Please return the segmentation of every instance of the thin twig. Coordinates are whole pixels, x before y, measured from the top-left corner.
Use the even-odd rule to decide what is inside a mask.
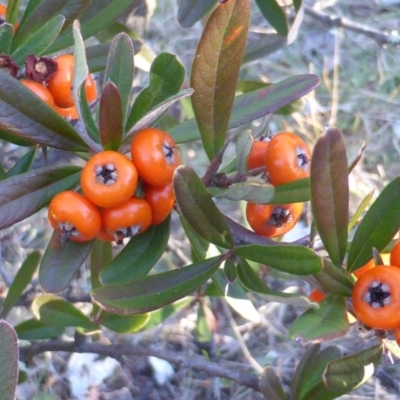
[[[123,356],[131,357],[134,356],[153,356],[167,361],[178,366],[204,372],[212,377],[219,377],[229,379],[241,385],[252,389],[256,391],[260,391],[259,382],[259,377],[253,373],[251,367],[221,359],[217,362],[212,362],[201,356],[192,354],[189,358],[186,354],[176,352],[172,352],[165,349],[153,348],[142,345],[135,345],[130,343],[118,344],[112,344],[92,343],[88,342],[78,343],[74,341],[56,340],[51,340],[46,342],[35,342],[28,346],[21,347],[19,353],[20,360],[25,363],[30,361],[37,355],[49,351],[56,351],[82,353],[93,353],[102,356],[107,356],[118,359]]]
[[[340,27],[360,34],[370,38],[377,42],[381,46],[387,45],[398,46],[400,45],[400,35],[390,34],[379,31],[357,23],[346,18],[331,15],[318,11],[313,8],[305,6],[304,10],[306,14],[323,23],[327,28],[336,27]]]

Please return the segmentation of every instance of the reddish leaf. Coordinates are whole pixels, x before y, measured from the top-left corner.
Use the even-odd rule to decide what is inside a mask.
[[[192,97],[192,102],[195,115],[202,137],[203,144],[208,157],[212,159],[224,143],[234,100],[238,76],[246,43],[251,9],[249,0],[231,0],[231,1],[219,4],[208,20],[198,46],[192,66],[191,86],[195,91]]]

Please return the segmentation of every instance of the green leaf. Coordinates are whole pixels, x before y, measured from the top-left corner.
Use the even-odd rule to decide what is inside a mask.
[[[7,4],[6,20],[11,24],[15,24],[17,21],[18,16],[20,7],[20,0],[9,0]]]
[[[373,196],[375,192],[375,188],[373,188],[364,198],[361,202],[357,208],[357,209],[351,218],[348,225],[348,232],[350,232],[355,226],[366,210],[369,206],[372,200]]]
[[[92,289],[96,288],[102,285],[100,281],[100,274],[103,269],[112,261],[113,257],[113,251],[111,242],[107,242],[100,240],[96,240],[90,253],[90,268],[91,276],[90,274]]]
[[[273,33],[253,32],[251,37],[246,47],[246,51],[243,60],[243,64],[263,58],[279,50],[287,45],[287,38],[283,36]]]
[[[316,88],[319,84],[319,80],[317,76],[312,74],[305,74],[292,77],[264,88],[246,93],[236,97],[228,127],[230,129],[240,126],[274,112],[293,101],[298,99]],[[200,139],[200,134],[195,120],[191,119],[169,131],[174,138],[176,143],[186,142]]]
[[[335,294],[342,296],[351,297],[354,284],[352,280],[345,274],[343,269],[338,267],[334,265],[327,259],[323,257],[323,270],[314,275],[315,279],[330,293]]]
[[[315,145],[311,159],[310,174],[311,208],[315,225],[326,250],[334,264],[338,266],[342,263],[346,252],[347,242],[347,230],[349,215],[349,194],[347,158],[345,144],[341,132],[336,128],[328,128],[324,135],[320,136]]]
[[[170,233],[170,220],[169,218],[160,225],[151,227],[143,233],[132,238],[117,256],[102,270],[100,278],[104,285],[115,284],[120,284],[131,281],[146,276],[152,268],[157,262],[165,251]]]
[[[145,326],[150,317],[149,313],[133,315],[120,315],[109,313],[103,310],[100,317],[99,323],[109,329],[117,333],[121,334],[137,332]]]
[[[269,301],[306,307],[310,305],[310,302],[307,297],[289,293],[281,292],[270,289],[267,285],[259,276],[253,269],[245,260],[241,259],[237,267],[237,272],[238,278],[242,286],[246,289],[250,291],[264,295],[266,300]]]
[[[19,175],[20,174],[28,172],[30,169],[34,160],[34,158],[36,154],[36,147],[35,147],[31,150],[18,160],[18,161],[12,168],[7,171],[7,176],[8,178]]]
[[[16,79],[11,76],[0,69],[0,129],[19,138],[30,141],[33,144],[38,144],[70,151],[83,151],[87,149],[87,146],[74,128],[60,116],[49,106],[39,99],[31,90],[27,88]]]
[[[257,245],[245,245],[235,247],[235,255],[250,260],[261,263],[275,269],[288,273],[298,275],[304,275],[315,274],[322,269],[322,261],[318,255],[312,250],[302,246],[292,245],[275,245],[271,246]]]
[[[110,0],[103,3],[102,1],[99,8],[96,1],[92,1],[90,6],[85,11],[80,19],[82,26],[82,36],[84,40],[95,35],[102,30],[115,21],[126,11],[132,6],[132,0],[120,0],[116,1]],[[56,41],[47,49],[48,53],[52,53],[73,45],[73,38],[71,29],[68,29],[60,34]]]
[[[0,320],[0,391],[2,400],[15,400],[16,389],[18,378],[18,339],[15,330],[5,320]]]
[[[326,387],[340,393],[346,393],[360,386],[368,380],[374,373],[379,364],[383,354],[383,345],[378,345],[362,351],[356,354],[347,356],[330,362],[327,366],[323,376]]]
[[[59,336],[63,334],[64,330],[63,328],[58,328],[46,325],[42,322],[35,319],[29,319],[15,326],[15,329],[17,333],[19,340],[30,340],[28,341],[38,340],[51,339]]]
[[[205,259],[207,255],[207,252],[210,247],[210,243],[206,240],[201,237],[194,231],[186,220],[180,215],[180,222],[190,243],[191,247],[192,259],[194,261],[201,261]]]
[[[230,259],[229,259],[225,261],[223,270],[224,272],[224,274],[229,283],[234,283],[237,277],[237,269],[234,260]]]
[[[126,148],[125,150],[128,151],[132,138],[136,132],[140,130],[148,127],[155,124],[156,121],[170,108],[172,104],[186,97],[191,95],[193,93],[193,89],[184,89],[177,94],[170,97],[158,105],[153,109],[149,111],[129,130],[124,137],[123,142]]]
[[[251,134],[251,130],[248,129],[242,132],[238,137],[236,143],[237,168],[238,173],[243,174],[247,172],[247,160],[253,145],[254,140]]]
[[[61,291],[68,285],[91,251],[94,241],[80,243],[74,242],[70,240],[62,241],[61,237],[58,233],[54,232],[43,255],[39,270],[39,281],[44,291],[53,293]]]
[[[33,143],[30,141],[25,140],[11,134],[0,129],[0,139],[7,141],[7,142],[15,144],[22,147],[31,147]]]
[[[288,34],[288,25],[284,11],[283,11],[276,0],[256,0],[258,7],[265,18],[272,26],[276,30],[279,35],[286,37]]]
[[[310,178],[302,178],[285,184],[279,185],[275,187],[275,192],[274,197],[267,204],[287,204],[299,202],[305,202],[310,200]]]
[[[186,296],[198,288],[212,276],[218,269],[221,262],[221,257],[217,256],[198,263],[192,264],[183,268],[143,277],[129,283],[123,284],[103,286],[92,291],[92,298],[94,302],[107,311],[114,313],[125,315],[130,314],[140,314],[158,309]]]
[[[0,230],[8,227],[24,219],[38,211],[51,201],[52,198],[59,192],[73,188],[79,182],[80,172],[80,168],[73,166],[63,166],[61,167],[47,167],[35,170],[6,179],[0,182]]]
[[[113,82],[109,81],[105,84],[100,99],[99,122],[100,139],[104,150],[112,150],[117,151],[121,142],[123,131],[123,110],[121,100],[121,96],[117,87]]]
[[[400,227],[400,177],[397,177],[388,184],[382,191],[366,213],[358,227],[350,246],[348,256],[347,267],[348,271],[353,271],[362,266],[371,259],[371,252],[373,247],[380,251],[388,244]]]
[[[74,306],[74,305],[62,298],[51,294],[44,294],[35,298],[32,304],[32,311],[36,319],[46,324],[57,328],[78,327],[89,330],[93,330],[98,327],[81,311]]]
[[[109,81],[113,82],[118,90],[120,97],[122,116],[122,120],[124,121],[128,110],[134,75],[134,53],[132,41],[126,33],[120,32],[114,39],[111,45],[106,68],[104,80],[105,84]]]
[[[175,171],[173,184],[177,204],[181,213],[191,227],[198,235],[214,244],[225,248],[229,248],[233,246],[234,240],[229,228],[223,216],[213,201],[205,186],[192,168],[185,166],[180,166]]]
[[[265,399],[272,400],[287,400],[286,396],[279,378],[274,369],[270,366],[264,368],[260,376],[260,392],[264,395]]]
[[[151,66],[149,79],[150,79],[148,87],[139,93],[131,109],[127,122],[126,129],[129,130],[149,111],[156,108],[155,107],[172,96],[178,94],[182,86],[185,76],[185,70],[184,68],[175,55],[168,53],[160,53],[154,60]]]
[[[296,12],[298,12],[299,11],[302,4],[302,0],[293,0],[293,4],[295,8]]]
[[[11,45],[13,38],[14,31],[13,26],[7,23],[3,23],[0,27],[0,54],[9,54],[10,52]]]
[[[210,11],[212,7],[216,4],[216,0],[182,0],[179,5],[178,12],[178,21],[182,27],[187,28],[192,26]]]
[[[51,0],[45,0],[41,1],[30,1],[21,20],[20,25],[16,33],[13,45],[13,51],[18,48],[40,29],[50,20],[56,16],[62,16],[66,19],[62,30],[64,30],[71,25],[74,20],[77,19],[89,3],[90,0],[76,0],[72,1],[64,0],[55,1]],[[49,47],[46,53],[48,54],[54,52]]]
[[[23,263],[17,273],[8,291],[7,295],[4,300],[2,309],[0,315],[0,319],[5,318],[11,310],[17,303],[21,295],[30,283],[35,272],[38,266],[41,256],[39,252],[35,251],[30,254]]]
[[[347,311],[345,302],[345,298],[333,295],[328,295],[323,301],[319,303],[320,307],[317,309],[310,309],[306,311],[293,322],[290,328],[290,337],[293,339],[297,337],[306,340],[322,339],[326,340],[336,338],[344,335],[349,330],[349,324],[347,318]]]
[[[193,109],[202,138],[203,145],[208,157],[212,160],[224,143],[234,100],[238,76],[246,44],[251,11],[250,2],[246,0],[232,0],[225,3],[220,3],[210,16],[207,22],[198,45],[192,66],[190,82],[194,92],[192,99]]]
[[[329,346],[322,349],[321,348],[320,344],[313,344],[306,350],[297,367],[291,383],[291,395],[293,400],[328,400],[337,398],[338,393],[333,393],[325,387],[322,376],[327,364],[331,361],[341,356],[340,350],[335,346]]]
[[[197,314],[196,325],[195,329],[193,333],[197,341],[202,342],[211,342],[212,338],[212,332],[210,327],[208,314],[211,314],[215,318],[212,314],[212,312],[208,306],[203,302],[199,304]]]
[[[269,203],[273,199],[275,191],[275,187],[270,184],[254,181],[247,181],[232,185],[226,189],[216,188],[210,188],[210,193],[215,197],[222,197],[228,199],[232,201],[237,201],[241,200],[249,202],[265,204],[263,203]]]
[[[27,55],[32,54],[39,56],[45,52],[45,51],[56,38],[60,31],[66,19],[61,15],[56,15],[45,23],[37,30],[32,32],[30,36],[19,46],[13,51],[11,55],[16,63],[21,65],[24,61]]]

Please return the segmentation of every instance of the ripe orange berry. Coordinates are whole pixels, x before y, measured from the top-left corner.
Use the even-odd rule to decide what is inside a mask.
[[[134,193],[136,189],[138,178],[137,171],[134,164],[124,155],[115,151],[108,150],[97,153],[86,164],[82,171],[80,183],[85,196],[95,204],[100,207],[115,207],[127,201]]]
[[[400,267],[400,240],[397,240],[394,245],[390,253],[390,265],[397,266],[395,267]]]
[[[54,98],[56,105],[63,108],[66,108],[74,106],[74,101],[72,89],[73,84],[74,64],[74,56],[69,54],[65,54],[55,57],[54,59],[57,63],[57,71],[52,75],[48,81],[48,87]],[[85,88],[86,98],[89,103],[93,102],[97,96],[97,90],[96,83],[90,74],[85,81]]]
[[[374,268],[368,270],[360,276],[354,286],[352,296],[354,311],[358,319],[371,328],[385,330],[400,327],[400,292],[398,289],[400,285],[400,267],[379,265]]]
[[[132,197],[129,200],[118,206],[110,208],[105,208],[101,210],[102,224],[107,233],[113,236],[118,244],[121,244],[123,239],[127,237],[132,237],[145,231],[150,227],[152,219],[151,209],[149,204],[144,199]]]
[[[291,182],[298,179],[308,177],[310,172],[310,166],[311,152],[307,144],[298,136],[291,132],[282,132],[273,136],[266,151],[266,160],[265,164],[270,180],[273,185],[278,185]]]
[[[67,239],[78,242],[85,242],[94,239],[99,233],[101,226],[101,219],[100,212],[96,206],[83,196],[73,191],[64,191],[55,196],[50,203],[48,211],[48,218],[52,227],[62,235],[63,240]]]
[[[170,214],[173,207],[175,203],[175,198],[172,183],[164,187],[156,187],[148,185],[145,185],[144,189],[145,193],[144,199],[148,202],[151,208],[152,212],[152,225],[157,225],[162,223]]]
[[[52,95],[48,89],[43,85],[42,84],[32,80],[23,79],[19,79],[21,83],[28,88],[35,94],[44,102],[48,105],[52,107],[54,107],[54,99]]]
[[[313,289],[308,296],[309,300],[316,302],[320,302],[326,298],[324,297],[326,297],[324,293],[317,289]]]
[[[1,4],[0,5],[0,25],[6,21],[6,19],[7,7]]]
[[[153,186],[165,186],[171,183],[174,171],[180,163],[180,159],[174,142],[172,138],[168,133],[158,129],[152,128],[147,128],[136,133],[131,143],[131,150],[132,160],[136,167],[141,178],[147,183]]]
[[[265,166],[266,158],[266,151],[270,141],[268,137],[254,140],[253,144],[248,157],[247,162],[247,169],[249,170]]]
[[[247,203],[246,210],[246,215],[248,223],[255,232],[266,237],[274,237],[282,235],[286,233],[292,229],[298,221],[301,215],[303,208],[303,203],[296,203],[281,205],[274,205],[251,203]]]
[[[75,120],[79,118],[78,112],[75,106],[65,108],[59,107],[55,105],[53,108],[60,115],[68,120]]]

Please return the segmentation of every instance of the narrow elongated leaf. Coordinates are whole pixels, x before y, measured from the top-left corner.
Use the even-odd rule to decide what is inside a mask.
[[[198,288],[212,276],[217,270],[221,262],[221,257],[217,256],[182,268],[140,278],[129,283],[116,285],[110,285],[99,288],[92,291],[92,298],[94,302],[107,311],[118,314],[126,315],[129,314],[140,314],[158,309],[186,296]]]
[[[317,76],[312,74],[305,74],[289,78],[277,83],[261,89],[245,93],[235,98],[231,119],[230,118],[228,130],[245,124],[269,114],[298,99],[316,88],[319,84],[319,80]],[[179,143],[196,140],[200,139],[200,133],[195,120],[191,119],[169,131],[177,143]]]
[[[115,21],[126,11],[132,6],[132,0],[119,0],[117,1],[108,1],[106,5],[99,8],[95,7],[97,2],[91,2],[93,7],[89,6],[85,11],[80,19],[82,22],[82,34],[83,40],[93,36]],[[52,53],[73,45],[73,38],[71,30],[69,29],[61,33],[56,41],[47,49],[47,53]]]
[[[218,209],[204,185],[193,169],[187,166],[180,166],[175,171],[173,184],[177,204],[183,216],[197,234],[203,238],[219,246],[227,248],[232,247],[234,242],[232,234],[223,216]]]
[[[269,400],[286,400],[287,398],[279,378],[275,371],[272,367],[269,366],[264,368],[260,376],[260,389],[265,398]]]
[[[320,344],[312,344],[307,350],[301,359],[297,367],[291,383],[291,398],[294,400],[328,400],[336,398],[339,393],[333,393],[324,386],[322,375],[328,363],[333,360],[341,357],[341,351],[335,346],[329,346],[322,349],[321,348]],[[321,397],[316,397],[317,395]]]
[[[149,111],[129,130],[124,137],[123,142],[125,146],[122,149],[122,151],[128,151],[133,136],[136,132],[140,130],[148,127],[155,124],[158,119],[171,107],[171,105],[180,100],[193,94],[193,89],[184,89],[177,94],[170,97],[158,105],[153,109]]]
[[[146,324],[150,317],[150,314],[148,313],[133,315],[124,315],[112,314],[105,311],[102,311],[99,323],[104,326],[111,330],[120,334],[131,333],[138,331],[143,328]]]
[[[323,270],[319,272],[314,276],[317,281],[330,293],[335,294],[342,296],[351,297],[354,284],[352,280],[345,274],[343,269],[336,266],[331,263],[328,259],[324,258],[323,261]]]
[[[133,126],[149,111],[153,109],[159,104],[171,97],[179,93],[185,77],[185,70],[181,63],[178,60],[175,55],[168,53],[160,53],[154,60],[151,66],[149,86],[140,93],[136,99],[133,105],[127,121],[126,128],[128,131]]]
[[[54,232],[43,255],[39,270],[39,281],[44,291],[53,293],[62,291],[70,282],[89,254],[94,242],[77,243],[70,240],[62,241],[61,237],[58,233]]]
[[[13,51],[11,55],[17,64],[22,64],[25,59],[27,55],[32,54],[39,56],[45,52],[45,51],[56,38],[60,31],[66,19],[61,15],[56,15],[44,24],[37,30],[32,33],[23,44],[18,47]]]
[[[99,122],[100,137],[104,150],[112,150],[117,151],[121,142],[123,131],[123,109],[121,100],[121,96],[117,87],[113,82],[109,81],[105,84],[100,99]]]
[[[32,252],[26,259],[18,271],[8,291],[7,295],[4,300],[2,309],[0,314],[0,318],[5,318],[13,307],[18,301],[20,297],[23,292],[27,287],[31,281],[34,274],[39,264],[41,254],[38,252]]]
[[[73,151],[83,151],[87,149],[87,146],[73,127],[61,117],[49,106],[42,101],[29,89],[22,85],[19,81],[0,69],[0,129],[19,138],[30,141],[33,144],[40,144],[51,147]]]
[[[300,338],[304,340],[325,339],[327,340],[342,336],[349,330],[349,324],[347,318],[347,311],[345,302],[345,298],[333,295],[328,295],[323,301],[319,303],[320,307],[317,309],[310,309],[306,311],[293,322],[290,328],[290,338]]]
[[[179,5],[177,18],[181,26],[186,28],[194,25],[198,21],[216,4],[216,0],[182,0]]]
[[[62,298],[51,294],[45,294],[35,298],[32,304],[32,312],[37,319],[46,324],[58,328],[64,328],[72,326],[79,327],[90,330],[91,329],[96,329],[96,325],[81,311],[74,306],[74,305]]]
[[[64,167],[48,167],[32,171],[10,178],[4,180],[0,182],[0,230],[8,227],[24,219],[40,210],[43,207],[59,192],[73,188],[79,181],[79,168],[74,166],[68,166]]]
[[[42,322],[35,319],[29,319],[15,326],[15,329],[20,340],[30,340],[28,341],[37,340],[41,340],[54,338],[59,336],[63,334],[64,329],[50,326],[47,325]]]
[[[374,373],[379,364],[383,354],[383,345],[378,345],[362,351],[356,354],[347,356],[330,362],[327,366],[323,376],[326,387],[337,392],[345,393],[360,386],[368,380]]]
[[[56,1],[50,0],[44,0],[42,1],[30,1],[26,10],[21,20],[20,25],[16,33],[13,45],[13,50],[18,48],[51,19],[56,16],[62,16],[66,19],[62,30],[64,30],[72,25],[73,20],[77,19],[88,5],[91,0],[73,0],[75,1],[61,0]],[[53,51],[48,50],[48,53],[52,53]]]
[[[10,23],[14,25],[17,21],[19,10],[20,4],[20,0],[9,0],[7,4],[6,20]]]
[[[121,99],[120,101],[122,110],[122,119],[124,120],[127,113],[134,75],[134,54],[132,42],[128,35],[122,32],[117,35],[113,40],[108,58],[104,81],[106,83],[109,81],[113,82],[118,90]]]
[[[318,255],[310,249],[301,246],[293,245],[279,245],[273,246],[251,245],[244,245],[235,248],[235,255],[242,257],[246,259],[261,263],[278,270],[292,274],[299,275],[306,275],[318,273],[322,268],[322,261]]]
[[[347,243],[347,233],[349,202],[348,170],[346,150],[343,138],[341,132],[335,128],[328,128],[323,136],[318,139],[314,148],[311,160],[310,173],[311,207],[314,220],[317,230],[326,249],[333,263],[339,266],[343,261],[345,255]]]
[[[253,138],[251,134],[251,130],[248,129],[241,133],[237,139],[236,144],[237,169],[239,173],[243,174],[247,172],[247,161],[254,142]]]
[[[25,140],[11,134],[0,129],[0,139],[2,139],[10,143],[12,143],[22,147],[31,147],[33,143],[30,141]]]
[[[103,269],[100,276],[101,280],[104,285],[125,283],[142,277],[148,274],[148,273],[161,257],[165,250],[167,245],[170,232],[170,219],[168,219],[160,225],[151,227],[143,233],[132,238],[119,254]]]
[[[262,204],[271,202],[270,201],[274,198],[275,188],[270,184],[251,181],[235,184],[226,189],[214,188],[210,188],[210,192],[213,196],[218,197],[223,197],[230,200],[235,201],[243,200],[244,201],[258,203]]]
[[[18,378],[18,339],[15,331],[5,320],[0,320],[0,388],[1,398],[5,400],[15,400],[16,389]]]
[[[370,260],[372,248],[375,248],[380,251],[385,248],[398,230],[400,226],[400,177],[397,177],[386,186],[364,216],[358,227],[350,246],[348,257],[347,267],[349,271],[354,271]]]
[[[276,30],[279,35],[286,37],[288,33],[288,25],[284,11],[283,11],[276,0],[255,0],[260,10],[264,17],[272,26]]]
[[[245,54],[243,58],[243,64],[266,57],[268,55],[273,53],[282,48],[286,46],[287,42],[287,38],[278,34],[274,33],[258,33],[256,34],[252,33],[252,35],[247,45]]]
[[[227,2],[220,3],[211,15],[208,20],[197,48],[192,66],[191,79],[191,86],[195,91],[192,97],[192,105],[202,138],[204,148],[211,161],[224,143],[234,100],[238,76],[247,39],[247,35],[250,19],[251,9],[249,0],[231,0]]]
[[[275,187],[275,193],[272,199],[267,204],[288,204],[298,202],[305,202],[310,200],[310,182],[309,178],[302,178],[285,184],[279,185]]]
[[[3,23],[0,27],[0,54],[9,54],[13,37],[13,26],[7,23]]]
[[[111,242],[107,242],[100,240],[96,240],[93,246],[92,250],[90,254],[90,268],[91,276],[90,274],[92,289],[102,286],[100,280],[100,274],[103,269],[112,261],[113,257],[113,251]]]
[[[267,285],[252,268],[246,261],[242,259],[238,264],[237,269],[237,275],[240,282],[243,287],[250,291],[261,294],[265,296],[266,300],[271,301],[288,304],[292,304],[298,306],[304,306],[306,307],[310,305],[310,302],[307,297],[296,294],[288,293],[281,292],[270,289]]]
[[[371,202],[375,192],[375,188],[373,188],[364,198],[361,202],[357,208],[357,209],[351,218],[348,225],[348,232],[349,232],[354,228],[358,221],[369,206]]]
[[[9,178],[29,171],[33,162],[36,152],[36,147],[35,147],[18,160],[18,161],[12,168],[7,171],[7,177]]]

